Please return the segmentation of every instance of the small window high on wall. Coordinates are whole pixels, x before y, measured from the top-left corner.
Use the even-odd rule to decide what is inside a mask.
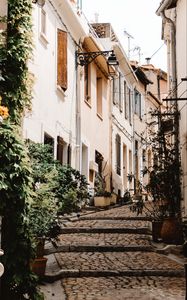
[[[68,86],[67,79],[67,32],[66,32],[62,30],[58,29],[57,34],[57,84],[65,91],[66,91]]]

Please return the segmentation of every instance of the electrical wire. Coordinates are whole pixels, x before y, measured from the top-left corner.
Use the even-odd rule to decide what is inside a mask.
[[[153,54],[150,58],[150,59],[162,48],[165,44],[164,42]]]

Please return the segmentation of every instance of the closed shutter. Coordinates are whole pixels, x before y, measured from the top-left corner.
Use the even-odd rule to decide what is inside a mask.
[[[117,133],[116,138],[116,173],[119,175],[121,175],[121,139],[119,135]]]
[[[58,29],[58,45],[57,52],[58,50],[57,57],[57,84],[65,91],[67,88],[67,32]]]
[[[113,81],[113,104],[115,104],[115,105],[119,103],[119,80],[118,78],[114,78]]]
[[[145,109],[145,104],[143,95],[141,95],[141,101],[140,99],[141,103],[141,119],[145,118],[144,117]]]
[[[121,72],[119,75],[119,108],[121,113],[123,110],[123,95],[124,97],[123,91],[124,93],[123,86],[123,78]]]

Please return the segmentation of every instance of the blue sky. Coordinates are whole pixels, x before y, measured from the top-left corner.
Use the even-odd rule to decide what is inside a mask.
[[[161,46],[165,43],[161,39],[161,32],[162,24],[161,17],[158,17],[155,13],[159,6],[161,0],[114,0],[116,1],[108,0],[82,0],[82,5],[83,11],[89,21],[95,21],[95,14],[98,14],[98,22],[110,22],[128,55],[128,37],[124,34],[124,30],[134,38],[130,38],[130,58],[140,61],[141,65],[145,63],[145,58],[152,56],[151,63],[160,68],[166,71],[166,46]]]

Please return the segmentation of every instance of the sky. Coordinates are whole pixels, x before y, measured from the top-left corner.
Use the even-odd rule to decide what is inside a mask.
[[[151,57],[151,62],[154,66],[162,69],[166,71],[166,46],[161,38],[162,22],[162,18],[156,15],[156,11],[160,4],[161,0],[93,0],[82,0],[82,10],[89,22],[94,22],[96,18],[97,13],[98,22],[110,22],[114,30],[125,50],[127,55],[130,54],[130,60],[136,60],[141,64],[147,63],[146,62],[145,58]],[[129,34],[132,38],[128,38]]]

